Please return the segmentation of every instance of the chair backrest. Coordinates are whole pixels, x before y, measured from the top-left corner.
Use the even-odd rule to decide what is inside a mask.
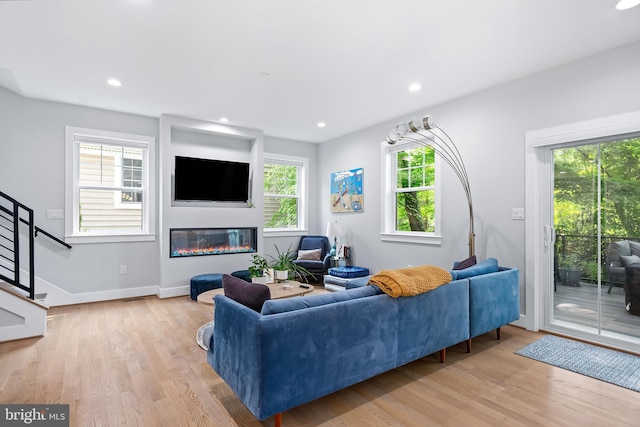
[[[628,240],[624,240],[616,242],[610,243],[607,248],[606,255],[606,261],[605,268],[616,267],[623,267],[624,265],[621,260],[620,256],[627,256],[631,255],[630,244]]]
[[[321,260],[330,252],[331,248],[328,238],[325,236],[315,236],[302,236],[299,245],[298,250],[303,250],[322,249]]]

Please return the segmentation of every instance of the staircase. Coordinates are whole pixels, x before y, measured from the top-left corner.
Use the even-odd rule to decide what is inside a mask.
[[[46,332],[46,320],[48,307],[43,301],[47,294],[36,295],[35,290],[34,245],[34,238],[40,233],[62,245],[70,249],[69,245],[34,225],[33,218],[33,210],[0,191],[0,342],[36,336],[43,336]]]

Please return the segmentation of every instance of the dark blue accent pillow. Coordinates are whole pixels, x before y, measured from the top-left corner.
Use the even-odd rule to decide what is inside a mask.
[[[224,274],[222,279],[224,294],[235,301],[257,312],[261,311],[263,303],[271,298],[270,291],[266,285],[249,283],[242,279],[226,274]]]
[[[475,255],[472,256],[459,262],[454,263],[454,264],[453,270],[460,270],[468,268],[474,265],[476,265],[477,261]]]

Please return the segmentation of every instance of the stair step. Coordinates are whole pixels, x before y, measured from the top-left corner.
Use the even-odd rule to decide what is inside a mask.
[[[4,281],[0,281],[0,289],[13,294],[24,299],[29,302],[42,307],[49,310],[49,306],[42,301],[35,299],[33,300],[29,298],[29,294],[25,291],[10,284]],[[46,293],[44,294],[37,294],[40,295],[47,295]]]

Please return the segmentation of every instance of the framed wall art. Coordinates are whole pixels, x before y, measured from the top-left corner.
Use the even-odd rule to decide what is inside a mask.
[[[363,167],[355,169],[331,173],[331,187],[330,206],[331,212],[362,212],[364,208],[363,191]]]

